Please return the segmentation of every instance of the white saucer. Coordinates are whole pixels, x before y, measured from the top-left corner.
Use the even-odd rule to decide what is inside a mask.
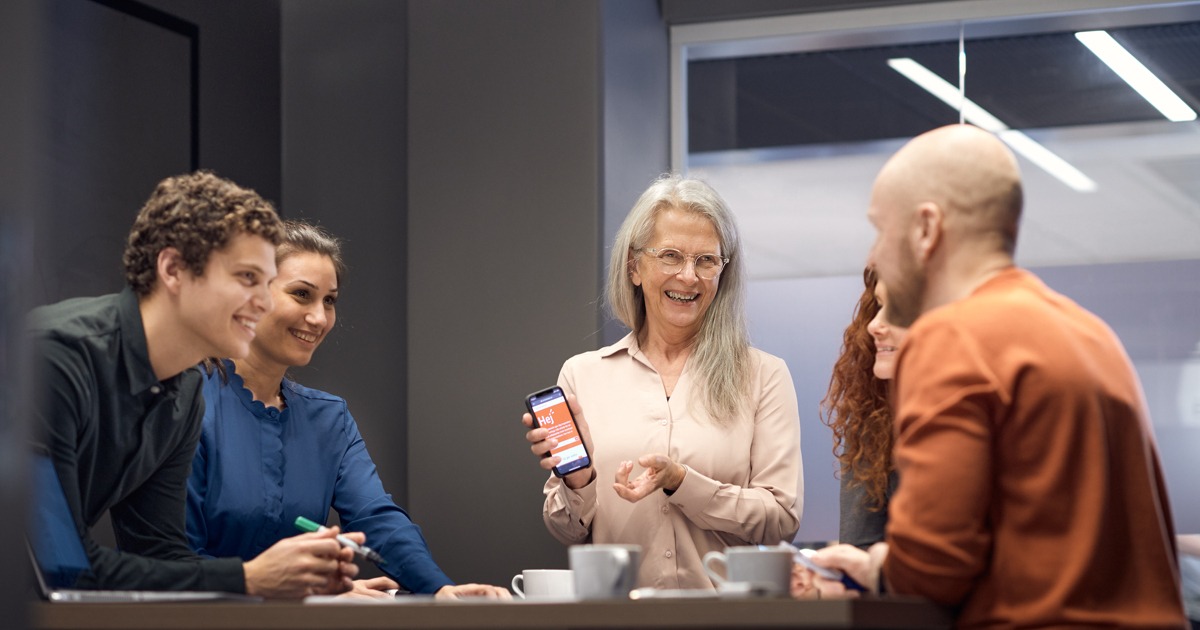
[[[780,595],[773,591],[770,584],[759,583],[755,582],[726,582],[717,587],[717,594],[722,598],[753,598],[774,597]]]

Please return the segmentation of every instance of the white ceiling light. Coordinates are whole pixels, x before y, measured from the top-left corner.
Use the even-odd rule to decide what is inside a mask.
[[[1156,76],[1105,31],[1076,32],[1075,37],[1115,72],[1121,78],[1167,118],[1175,123],[1195,120],[1198,114]]]
[[[1096,191],[1097,184],[1086,175],[1054,153],[1022,132],[1012,129],[989,112],[969,99],[964,98],[958,89],[919,63],[909,58],[895,58],[887,60],[889,66],[954,109],[960,111],[965,121],[996,134],[1014,150],[1073,189],[1082,192]]]

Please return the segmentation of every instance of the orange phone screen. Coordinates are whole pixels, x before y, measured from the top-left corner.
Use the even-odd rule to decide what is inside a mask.
[[[580,466],[569,466],[570,463],[587,458],[587,452],[573,420],[565,397],[558,391],[556,396],[532,401],[532,410],[540,427],[548,429],[549,436],[557,440],[558,444],[550,453],[562,457],[562,461],[557,467],[561,469],[574,469]]]

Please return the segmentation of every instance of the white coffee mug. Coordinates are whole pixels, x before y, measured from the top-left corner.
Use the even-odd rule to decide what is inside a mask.
[[[570,565],[574,575],[575,593],[578,598],[586,600],[605,599],[625,599],[636,586],[641,556],[641,547],[634,545],[576,545],[569,548]]]
[[[571,599],[574,595],[573,571],[563,569],[528,569],[512,577],[511,588],[518,598],[531,600],[544,599]]]
[[[703,559],[703,565],[706,572],[718,586],[718,590],[732,583],[738,583],[753,592],[759,592],[774,596],[789,595],[793,560],[793,551],[784,548],[761,546],[737,546],[727,548],[724,553],[716,551],[708,552]],[[724,575],[714,569],[714,563],[724,564]]]

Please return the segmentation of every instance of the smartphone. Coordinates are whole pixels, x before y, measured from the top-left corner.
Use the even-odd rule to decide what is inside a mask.
[[[526,406],[538,427],[549,429],[549,437],[557,438],[558,444],[546,456],[560,456],[563,460],[551,470],[559,477],[590,466],[591,462],[590,456],[568,404],[563,390],[558,385],[531,394],[526,397]]]

